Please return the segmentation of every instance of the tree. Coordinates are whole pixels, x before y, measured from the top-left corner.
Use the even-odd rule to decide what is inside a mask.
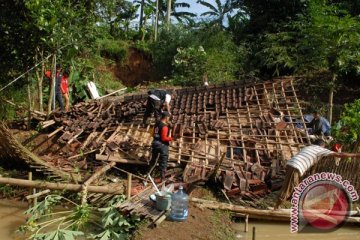
[[[185,86],[194,86],[201,85],[202,81],[202,77],[205,73],[206,57],[206,53],[201,45],[198,47],[178,48],[177,53],[174,57],[174,61],[173,64],[175,68],[175,73],[174,78],[177,84]]]
[[[28,15],[28,9],[23,1],[8,0],[10,1],[0,1],[0,14],[1,18],[0,31],[1,39],[0,50],[1,54],[0,69],[0,81],[1,85],[8,83],[10,79],[17,76],[19,72],[23,72],[30,65],[34,62],[33,56],[38,42],[41,42],[40,37],[40,31],[29,23],[31,20]]]
[[[344,144],[347,144],[353,148],[351,149],[355,152],[359,151],[360,145],[360,99],[359,99],[350,104],[346,104],[343,112],[342,112],[340,120],[335,127],[334,132],[337,140]]]
[[[273,28],[279,31],[267,32],[256,35],[251,43],[251,48],[254,53],[249,61],[252,61],[251,65],[262,70],[262,75],[268,71],[273,75],[304,74],[328,73],[332,78],[328,81],[323,83],[323,87],[329,90],[329,101],[328,116],[330,123],[332,120],[332,113],[334,92],[341,83],[338,77],[351,73],[360,73],[360,56],[359,52],[360,44],[358,40],[360,36],[360,25],[359,21],[337,5],[332,5],[327,1],[316,0],[309,2],[308,9],[288,23],[277,23]]]
[[[234,9],[232,4],[232,0],[227,0],[223,3],[219,0],[215,0],[215,2],[216,6],[211,4],[206,1],[202,0],[200,0],[196,2],[199,3],[204,6],[208,8],[209,10],[201,14],[201,16],[207,16],[211,18],[212,19],[210,23],[213,25],[217,25],[221,28],[224,28],[224,23],[225,17],[229,16],[229,15]]]
[[[246,28],[248,34],[259,34],[271,32],[278,32],[280,27],[296,19],[298,15],[303,13],[306,9],[308,1],[304,0],[241,0],[234,0],[232,4],[236,7],[240,7],[246,11],[248,15],[249,21]]]
[[[86,31],[86,25],[84,25],[84,19],[89,20],[84,3],[74,3],[64,0],[57,0],[53,1],[49,0],[26,0],[25,5],[28,10],[28,16],[32,21],[30,22],[31,26],[38,30],[41,34],[40,40],[37,46],[38,52],[45,53],[58,54],[62,50],[66,49],[68,50],[72,48],[78,49],[80,38],[83,42],[90,35],[84,34]],[[54,71],[56,62],[54,58],[52,65],[53,73],[48,104],[48,113],[50,113],[53,99],[55,81]],[[42,78],[42,73],[40,73],[38,80],[38,86],[41,86]],[[39,101],[42,99],[39,91]]]
[[[332,76],[331,81],[328,82],[329,96],[329,106],[328,117],[331,124],[332,121],[333,97],[338,84],[338,75],[349,72],[354,70],[360,73],[360,54],[358,50],[360,47],[359,37],[360,39],[360,24],[358,20],[336,6],[329,5],[327,1],[322,1],[318,0],[310,2],[307,21],[302,20],[298,25],[307,24],[302,29],[302,33],[303,37],[299,43],[300,56],[302,56],[303,65],[315,67],[319,70],[328,70]]]
[[[177,0],[159,0],[159,19],[165,22],[166,20],[166,15],[168,11],[167,7],[168,5],[168,1],[171,1],[171,16],[175,18],[178,22],[184,23],[185,21],[190,22],[193,20],[191,19],[197,15],[195,14],[190,12],[184,11],[180,11],[177,9],[182,8],[190,8],[190,4],[189,4],[185,2],[177,2]]]
[[[124,0],[97,0],[95,12],[99,22],[104,25],[109,27],[109,34],[113,37],[118,37],[121,32],[121,27],[125,31],[127,30],[131,20],[135,19],[137,17],[136,13],[139,5],[135,5],[128,1]]]

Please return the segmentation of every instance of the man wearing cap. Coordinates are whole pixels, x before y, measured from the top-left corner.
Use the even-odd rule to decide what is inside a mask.
[[[156,123],[153,136],[154,138],[152,144],[152,157],[150,163],[152,165],[156,164],[156,159],[157,159],[159,155],[159,166],[161,173],[161,180],[162,182],[165,178],[166,173],[168,158],[168,152],[169,144],[173,139],[174,138],[170,137],[168,123],[169,123],[170,115],[167,111],[165,111],[161,113],[161,120]]]
[[[147,124],[147,120],[151,115],[154,111],[154,116],[156,120],[157,121],[158,121],[161,114],[161,111],[164,104],[165,104],[166,110],[170,115],[170,102],[173,97],[173,96],[172,92],[163,90],[159,90],[157,89],[155,90],[150,90],[148,93],[148,97],[147,101],[146,110],[144,114],[143,123],[143,124]]]
[[[318,139],[312,145],[304,147],[303,149],[286,163],[286,174],[284,182],[282,186],[278,200],[273,210],[277,210],[282,203],[291,195],[295,187],[300,183],[300,179],[303,174],[312,166],[316,164],[319,160],[325,157],[347,158],[350,157],[360,157],[360,154],[335,152],[325,148],[325,143],[322,139]]]

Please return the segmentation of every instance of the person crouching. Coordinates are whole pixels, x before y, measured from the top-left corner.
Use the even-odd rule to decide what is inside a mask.
[[[170,118],[170,114],[166,111],[165,111],[161,113],[161,117],[160,121],[157,122],[154,128],[154,132],[152,146],[152,155],[150,163],[152,167],[156,164],[156,160],[159,156],[159,166],[161,177],[161,182],[165,180],[165,177],[167,168],[169,152],[169,144],[173,139],[173,138],[169,136],[169,128],[168,126]]]

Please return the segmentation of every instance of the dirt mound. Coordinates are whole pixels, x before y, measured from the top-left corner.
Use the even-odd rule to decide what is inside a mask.
[[[127,57],[125,61],[121,63],[118,63],[114,70],[115,76],[120,80],[121,80],[124,85],[128,87],[133,87],[139,84],[146,82],[152,81],[155,79],[154,72],[152,64],[152,59],[150,55],[143,52],[137,49],[133,48],[129,48]]]

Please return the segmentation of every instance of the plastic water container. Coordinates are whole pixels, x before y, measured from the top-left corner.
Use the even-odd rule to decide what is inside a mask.
[[[186,221],[188,216],[188,200],[189,202],[188,195],[183,191],[183,187],[181,186],[180,186],[178,191],[174,194],[172,196],[171,205],[171,209],[170,216],[171,220],[176,221]]]

